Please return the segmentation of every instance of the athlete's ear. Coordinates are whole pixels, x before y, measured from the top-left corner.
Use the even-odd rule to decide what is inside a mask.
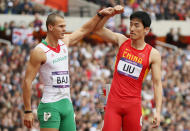
[[[145,27],[145,35],[147,35],[149,33],[150,29],[150,27]]]
[[[53,30],[53,25],[49,24],[48,26],[48,30],[51,31]]]

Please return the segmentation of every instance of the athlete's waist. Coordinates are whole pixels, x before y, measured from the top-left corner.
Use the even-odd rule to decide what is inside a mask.
[[[71,98],[67,96],[62,96],[64,97],[55,98],[57,99],[53,98],[47,98],[49,99],[42,97],[41,102],[44,103],[52,103],[57,102],[64,99],[68,99],[72,104]]]
[[[56,90],[55,89],[51,90],[48,90],[47,87],[44,91],[43,89],[43,93],[41,101],[45,103],[54,102],[55,102],[62,99],[66,98],[70,99],[70,89],[69,88],[65,89],[64,87],[64,89],[60,89]]]
[[[114,94],[115,96],[124,97],[139,97],[137,98],[141,97],[141,95],[142,85],[138,84],[139,85],[129,82],[131,81],[127,82],[121,82],[123,81],[117,82],[115,82],[117,81],[113,80],[111,87],[110,93]]]
[[[109,98],[108,97],[109,101],[113,102],[117,101],[115,102],[141,102],[141,96],[114,96],[114,95],[110,93]]]
[[[114,73],[112,84],[113,83],[119,83],[117,82],[122,83],[125,85],[127,84],[128,85],[135,86],[133,85],[137,86],[141,86],[143,82],[143,76],[142,78],[143,74],[141,77],[140,75],[138,79],[135,79],[128,76],[122,75],[117,72]]]
[[[62,86],[56,87],[53,85],[44,85],[43,88],[43,93],[47,93],[52,94],[56,93],[61,92],[69,91],[70,89],[70,87],[69,89],[70,85],[65,87],[66,86]]]

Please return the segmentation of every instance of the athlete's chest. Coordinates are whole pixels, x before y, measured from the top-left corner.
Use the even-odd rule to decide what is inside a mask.
[[[127,48],[124,48],[120,49],[117,61],[117,71],[118,73],[132,78],[137,79],[139,78],[143,70],[147,68],[148,66],[147,62],[148,56],[146,55],[146,51],[142,51],[138,52],[129,48],[125,47]]]
[[[59,52],[55,52],[51,50],[46,54],[46,64],[53,68],[56,68],[64,66],[68,66],[68,50],[66,46],[62,46],[61,45],[60,50]]]
[[[119,52],[119,58],[126,59],[124,60],[131,61],[133,63],[140,64],[138,65],[146,66],[147,63],[146,63],[149,58],[147,51],[147,50],[140,51],[138,52],[128,47],[124,47],[126,48],[122,48]]]
[[[50,76],[52,80],[52,83],[53,87],[58,88],[68,88],[70,84],[69,83],[70,79],[69,81],[69,72],[68,68],[69,70],[68,64],[69,66],[68,61],[68,49],[66,47],[62,46],[61,48],[60,46],[60,52],[49,51],[47,54],[47,60],[45,65],[44,66],[45,69],[47,69],[47,71]]]

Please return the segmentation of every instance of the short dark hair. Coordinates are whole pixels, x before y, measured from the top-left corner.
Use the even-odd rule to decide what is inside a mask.
[[[134,19],[135,18],[136,18],[142,21],[142,23],[145,29],[145,27],[150,27],[151,23],[151,19],[148,13],[147,13],[143,11],[137,11],[133,13],[132,13],[130,17],[130,20]]]
[[[50,14],[49,14],[46,21],[46,27],[48,31],[48,25],[51,25],[49,24],[54,25],[55,23],[55,18],[58,17],[65,19],[64,18],[64,17],[54,12]]]

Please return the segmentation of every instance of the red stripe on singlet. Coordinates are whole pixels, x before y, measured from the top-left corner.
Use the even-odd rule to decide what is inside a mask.
[[[46,53],[50,51],[49,49],[48,51],[44,52]]]

